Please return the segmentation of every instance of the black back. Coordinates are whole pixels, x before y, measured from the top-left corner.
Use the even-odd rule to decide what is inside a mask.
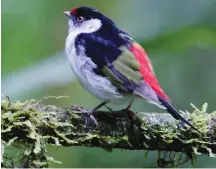
[[[97,31],[93,33],[87,34],[84,33],[79,35],[76,39],[76,41],[75,45],[80,45],[84,47],[85,47],[86,56],[90,57],[94,63],[98,66],[98,69],[100,69],[106,65],[107,65],[107,61],[111,63],[118,58],[118,57],[121,53],[120,46],[127,46],[129,42],[129,40],[121,37],[120,34],[124,34],[127,35],[125,32],[117,28],[117,27],[113,21],[98,11],[92,8],[86,7],[81,7],[76,10],[76,14],[75,15],[76,17],[81,16],[85,18],[85,20],[95,19],[95,18],[100,20],[102,24],[101,28]]]

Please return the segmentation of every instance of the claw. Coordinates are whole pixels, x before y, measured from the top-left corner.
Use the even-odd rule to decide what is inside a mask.
[[[98,123],[96,119],[93,114],[95,111],[94,109],[90,110],[85,110],[81,112],[84,113],[88,116],[89,116],[90,120],[91,119],[97,128],[98,124]]]
[[[136,115],[135,112],[134,112],[129,109],[128,110],[128,106],[125,110],[124,108],[123,110],[127,115],[129,118],[130,119],[133,121],[137,120],[136,119]]]
[[[77,111],[81,111],[82,112],[86,110],[82,107],[78,105],[72,105],[71,108],[71,110]]]
[[[71,108],[73,110],[78,111],[78,112],[87,114],[97,127],[98,125],[98,123],[93,114],[95,111],[104,106],[108,103],[104,101],[105,102],[100,103],[99,105],[92,109],[91,110],[87,110],[82,107],[81,107],[77,105],[72,105]]]
[[[98,126],[98,123],[96,119],[93,114],[93,113],[87,115],[89,115],[89,116],[96,126]]]
[[[85,115],[89,116],[90,119],[94,122],[95,126],[98,126],[98,123],[96,119],[93,114],[95,111],[95,109],[87,110],[80,106],[76,105],[72,105],[71,108],[72,110],[77,111],[79,112],[77,113],[87,114]]]

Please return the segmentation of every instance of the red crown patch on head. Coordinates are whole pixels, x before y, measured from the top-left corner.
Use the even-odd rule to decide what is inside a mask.
[[[72,14],[76,14],[78,8],[73,8],[71,11]]]

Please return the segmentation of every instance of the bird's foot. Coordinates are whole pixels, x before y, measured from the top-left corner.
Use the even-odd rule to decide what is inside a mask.
[[[92,120],[96,127],[97,125],[98,127],[98,123],[96,119],[93,114],[95,114],[93,113],[97,110],[93,109],[88,110],[80,106],[76,105],[72,105],[71,109],[78,112],[86,115]],[[87,122],[89,120],[86,120],[86,124]]]
[[[135,112],[134,112],[130,110],[130,106],[129,106],[125,109],[122,110],[126,113],[126,114],[129,120],[130,120],[130,124],[131,130],[134,136],[134,144],[135,144],[139,145],[140,141],[139,133],[139,129],[137,125],[137,120]]]
[[[96,119],[93,114],[95,111],[94,109],[90,109],[92,110],[87,110],[86,113],[94,123],[96,127],[97,125],[98,127],[98,123]]]
[[[87,114],[97,127],[98,125],[98,123],[93,114],[93,113],[99,109],[100,108],[106,105],[108,103],[105,101],[101,103],[94,108],[90,110],[87,110],[82,107],[75,105],[72,106],[72,109],[78,109],[80,113],[81,112]]]
[[[135,121],[136,119],[135,113],[134,112],[130,110],[134,100],[132,99],[129,104],[125,109],[123,109],[127,114],[130,120],[131,120]]]
[[[122,110],[126,113],[130,120],[135,121],[136,119],[136,115],[131,109],[130,111],[131,105],[130,103],[125,109]]]

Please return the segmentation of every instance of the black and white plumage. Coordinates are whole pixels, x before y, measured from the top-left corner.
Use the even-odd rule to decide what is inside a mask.
[[[64,13],[69,17],[68,26],[69,26],[67,39],[65,45],[65,51],[72,69],[77,78],[83,87],[98,98],[106,102],[114,101],[124,99],[125,95],[138,96],[145,99],[148,102],[156,105],[161,108],[164,108],[176,118],[181,120],[196,130],[198,130],[181,116],[175,108],[170,103],[169,99],[161,88],[154,73],[151,63],[143,48],[134,41],[128,34],[121,30],[107,17],[94,9],[86,7],[80,7]]]
[[[73,14],[68,22],[69,26],[69,32],[68,36],[66,40],[66,46],[65,51],[73,71],[83,87],[87,89],[91,93],[101,100],[107,101],[119,99],[123,98],[122,94],[118,92],[118,90],[107,78],[97,74],[98,70],[103,67],[107,64],[104,58],[107,57],[111,63],[122,53],[118,48],[122,45],[126,44],[125,40],[119,37],[118,38],[118,34],[124,32],[120,32],[117,28],[113,30],[114,23],[109,19],[100,14],[99,11],[84,7],[79,9],[74,17]],[[76,16],[80,15],[86,19],[81,23],[76,21]],[[119,44],[113,43],[114,39]]]
[[[95,72],[98,66],[94,63],[90,57],[87,57],[86,52],[86,48],[82,47],[83,43],[89,43],[84,40],[85,39],[78,37],[81,36],[84,32],[88,34],[96,31],[101,27],[101,23],[100,21],[96,19],[91,19],[93,20],[88,21],[83,25],[83,29],[81,28],[80,27],[77,31],[76,29],[72,31],[70,30],[69,34],[66,40],[66,53],[72,69],[78,79],[83,87],[85,88],[91,93],[100,99],[105,100],[111,100],[121,98],[122,96],[119,92],[118,94],[116,87],[114,87],[108,79],[104,77],[97,75]],[[69,20],[69,24],[72,28],[71,24],[72,25]],[[79,44],[81,43],[82,45]]]

